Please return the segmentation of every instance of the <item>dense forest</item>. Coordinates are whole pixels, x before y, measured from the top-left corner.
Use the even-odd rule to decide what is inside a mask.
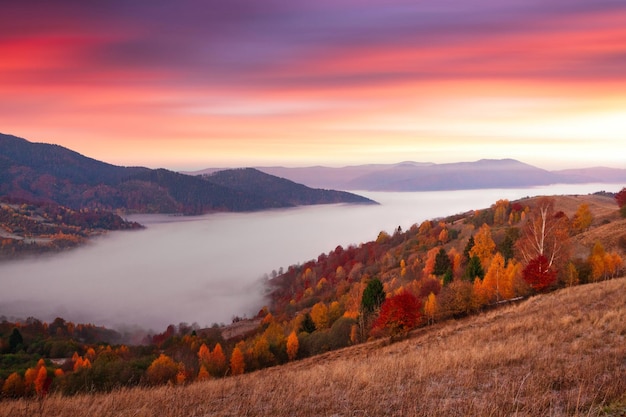
[[[123,386],[177,384],[210,378],[221,378],[289,362],[380,337],[399,339],[415,328],[474,314],[533,295],[565,287],[611,279],[623,275],[626,246],[626,188],[616,195],[541,197],[511,202],[501,199],[488,208],[439,219],[428,220],[404,230],[399,227],[392,233],[380,232],[376,240],[344,248],[340,246],[309,261],[267,277],[268,304],[252,319],[234,319],[230,326],[203,329],[183,323],[169,326],[163,333],[150,335],[134,346],[121,344],[121,335],[114,331],[87,324],[75,324],[58,318],[51,323],[43,323],[34,318],[18,321],[4,318],[0,326],[0,385],[3,397],[44,396],[51,390],[67,394],[112,390]]]

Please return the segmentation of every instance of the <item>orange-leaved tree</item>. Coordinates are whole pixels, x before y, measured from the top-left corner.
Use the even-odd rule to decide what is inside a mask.
[[[227,365],[226,358],[220,343],[217,343],[211,355],[211,360],[209,364],[209,372],[214,376],[219,377],[224,375],[227,369]]]
[[[299,341],[298,339],[295,331],[292,331],[290,335],[288,336],[287,341],[286,347],[289,360],[294,360],[297,356],[299,348]]]
[[[245,369],[245,365],[244,356],[240,348],[236,346],[233,351],[231,356],[230,365],[232,375],[239,375],[244,373]]]
[[[16,371],[8,376],[2,387],[2,395],[7,398],[17,398],[23,396],[25,392],[24,380]]]
[[[48,378],[48,373],[46,367],[42,365],[38,368],[37,375],[34,382],[35,392],[39,398],[43,398],[47,393],[51,383],[51,378]]]

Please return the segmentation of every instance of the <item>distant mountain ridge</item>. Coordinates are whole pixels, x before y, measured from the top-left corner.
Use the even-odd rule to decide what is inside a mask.
[[[369,199],[346,192],[314,189],[252,169],[227,171],[214,176],[192,176],[166,170],[140,167],[122,167],[95,160],[58,145],[35,143],[10,135],[0,134],[0,197],[18,200],[50,202],[76,209],[84,208],[123,209],[140,212],[173,212],[195,214],[217,211],[252,211],[315,204],[340,203],[376,203]]]
[[[567,184],[600,182],[613,183],[626,183],[626,169],[605,168],[601,167],[571,170],[549,171],[512,159],[483,159],[478,161],[440,164],[413,162],[409,161],[396,164],[385,164],[350,166],[337,168],[319,166],[295,168],[279,167],[256,167],[261,171],[313,187],[369,191],[435,191],[540,186],[560,183]],[[216,168],[198,172],[216,172]]]

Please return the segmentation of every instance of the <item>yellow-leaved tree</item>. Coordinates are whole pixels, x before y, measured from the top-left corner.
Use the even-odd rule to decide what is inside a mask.
[[[311,311],[310,315],[312,319],[315,324],[316,329],[318,330],[327,328],[329,324],[328,309],[325,303],[319,302],[314,305]]]
[[[484,223],[480,228],[474,237],[474,245],[469,253],[470,257],[476,256],[480,259],[483,270],[487,270],[491,262],[496,246],[492,238],[491,229],[488,224]]]
[[[424,305],[424,312],[429,324],[434,323],[436,314],[438,310],[437,299],[436,295],[432,291],[428,297]]]
[[[583,232],[587,230],[591,225],[593,221],[593,216],[589,208],[588,204],[582,203],[578,208],[573,218],[572,223],[572,229],[577,232]]]
[[[153,361],[146,371],[147,382],[152,385],[157,385],[164,384],[168,382],[175,382],[179,369],[178,365],[168,356],[164,354],[162,354]]]

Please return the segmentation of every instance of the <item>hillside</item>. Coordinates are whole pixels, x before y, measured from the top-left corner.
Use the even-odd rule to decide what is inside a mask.
[[[140,167],[119,167],[92,159],[65,148],[55,145],[35,143],[13,136],[0,134],[0,196],[34,202],[56,203],[74,209],[88,208],[113,210],[120,209],[136,212],[151,212],[196,214],[218,211],[253,211],[266,209],[291,207],[304,204],[347,203],[374,203],[370,200],[346,192],[330,192],[326,190],[316,190],[256,171],[246,170],[246,177],[237,171],[204,178],[177,173],[163,169],[152,170]],[[229,175],[236,177],[238,182],[223,181]]]
[[[560,415],[573,414],[600,415],[597,407],[618,401],[623,389],[624,366],[625,306],[623,273],[626,248],[626,219],[620,216],[614,196],[603,192],[594,195],[537,197],[516,201],[498,200],[490,207],[415,224],[406,231],[380,232],[376,240],[330,251],[302,264],[293,265],[265,280],[267,303],[252,319],[233,318],[233,325],[205,328],[181,323],[141,339],[143,344],[127,346],[83,341],[83,326],[57,318],[50,325],[32,318],[19,322],[0,321],[0,382],[4,398],[31,397],[43,391],[31,379],[36,372],[51,388],[50,405],[59,393],[69,396],[142,386],[185,385],[211,378],[218,379],[223,403],[199,403],[192,390],[203,384],[172,390],[205,413],[228,415],[228,409],[253,414],[281,413],[302,414],[283,404],[287,396],[308,415],[345,414],[361,403],[371,415],[381,415],[384,406],[399,415],[448,415],[459,408],[459,415]],[[524,257],[534,239],[532,230],[546,231],[542,238],[548,251]],[[304,372],[298,376],[317,391],[312,392],[300,383],[299,396],[288,390],[301,381],[281,372]],[[143,408],[132,412],[152,414],[148,400],[132,399]],[[100,396],[103,407],[111,401],[130,407],[125,399]],[[257,391],[268,382],[276,387],[273,396]],[[123,391],[122,395],[142,395],[169,391]],[[408,333],[412,340],[385,347],[388,340],[400,340]],[[331,386],[321,385],[331,378],[338,378]],[[224,378],[245,373],[250,377]],[[262,409],[261,401],[275,408]]]
[[[446,322],[414,331],[406,340],[386,346],[382,341],[372,342],[250,374],[178,387],[140,388],[71,397],[52,395],[41,404],[42,414],[63,417],[130,415],[174,417],[194,415],[232,416],[351,416],[355,415],[438,416],[547,416],[623,416],[626,411],[626,304],[623,295],[626,291],[626,278],[565,289],[463,320]],[[0,401],[0,417],[30,416],[39,406],[34,400]]]

